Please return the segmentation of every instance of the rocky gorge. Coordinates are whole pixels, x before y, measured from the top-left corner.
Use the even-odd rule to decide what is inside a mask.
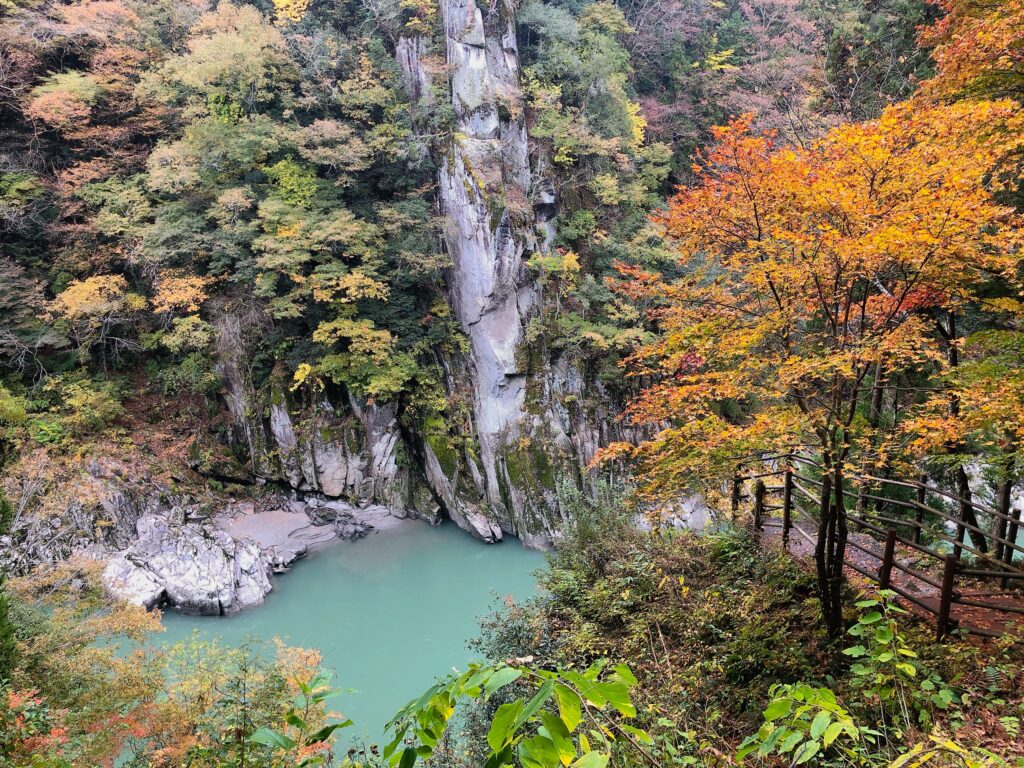
[[[432,148],[445,249],[450,258],[448,303],[468,342],[461,354],[442,356],[448,398],[467,403],[462,412],[402,425],[396,405],[376,403],[340,391],[302,402],[281,376],[257,385],[250,375],[249,340],[256,320],[225,310],[218,323],[218,368],[232,422],[231,441],[254,477],[285,483],[297,491],[389,507],[398,517],[447,518],[486,543],[510,533],[532,548],[550,548],[564,522],[557,495],[557,483],[587,484],[589,462],[602,444],[636,435],[614,418],[619,408],[598,380],[565,355],[542,354],[525,330],[540,310],[540,283],[525,263],[528,255],[552,252],[558,188],[544,152],[535,151],[528,133],[513,2],[501,0],[486,9],[465,0],[443,0],[440,4],[441,44],[421,35],[403,35],[397,42],[395,55],[415,120],[422,120],[446,97],[455,119],[453,140]]]
[[[4,491],[17,509],[10,538],[0,549],[14,573],[79,554],[110,560],[106,580],[113,592],[145,606],[162,604],[200,613],[223,614],[260,602],[270,587],[267,576],[325,538],[350,538],[387,519],[450,520],[478,540],[493,544],[510,535],[531,549],[554,547],[567,520],[561,491],[587,489],[595,478],[589,463],[602,445],[639,436],[616,416],[623,405],[588,363],[552,345],[535,330],[545,309],[544,280],[529,261],[556,253],[556,221],[563,206],[558,172],[548,148],[531,135],[529,79],[521,60],[517,3],[505,0],[482,6],[465,0],[442,0],[430,13],[429,29],[406,23],[384,50],[414,136],[432,178],[429,204],[445,266],[436,287],[457,338],[419,353],[440,380],[432,408],[415,407],[417,381],[395,397],[373,397],[324,376],[318,386],[302,388],[296,378],[311,344],[282,329],[286,323],[250,291],[226,282],[186,319],[160,315],[146,344],[158,345],[182,328],[199,331],[181,344],[197,343],[202,351],[184,358],[210,375],[192,390],[150,377],[165,361],[146,372],[125,370],[124,405],[65,434],[47,431],[80,417],[74,406],[58,419],[34,415],[20,437],[26,449],[4,479]],[[261,538],[259,526],[235,523],[246,518],[268,525],[277,539]],[[163,284],[192,285],[173,269]],[[262,183],[274,180],[274,166],[257,170]],[[190,259],[209,250],[206,244],[185,247]],[[218,234],[230,227],[211,212],[213,227]],[[88,445],[77,458],[66,449],[77,441]],[[433,135],[438,113],[447,121],[444,131]],[[348,257],[342,248],[330,258],[339,263]],[[173,237],[159,253],[170,259]],[[149,165],[158,171],[161,156],[156,152]],[[164,190],[169,199],[183,192],[176,187]],[[337,224],[347,212],[331,208]],[[66,410],[56,395],[53,413]],[[292,358],[280,352],[295,344]]]

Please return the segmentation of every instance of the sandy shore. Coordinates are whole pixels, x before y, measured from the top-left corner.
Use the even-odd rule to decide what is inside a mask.
[[[280,550],[291,549],[295,550],[310,549],[334,540],[339,537],[333,525],[313,525],[306,513],[290,511],[286,509],[272,509],[242,515],[232,520],[226,531],[234,539],[251,538],[264,549],[276,548]],[[352,522],[372,526],[372,533],[387,532],[412,523],[413,521],[392,516],[385,507],[373,505],[363,509],[346,507],[344,511],[352,516]]]

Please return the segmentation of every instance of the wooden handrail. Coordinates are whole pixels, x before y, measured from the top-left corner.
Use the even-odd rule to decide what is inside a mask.
[[[885,544],[882,553],[851,538],[847,540],[848,548],[862,552],[879,561],[878,572],[874,573],[849,558],[844,558],[844,565],[929,612],[937,616],[937,634],[940,639],[958,625],[951,613],[951,605],[961,605],[1024,616],[1024,606],[998,604],[960,593],[956,588],[957,575],[999,579],[1004,586],[1011,580],[1024,582],[1024,570],[1012,562],[1012,554],[1024,550],[1009,533],[1020,523],[1019,510],[1002,512],[925,484],[848,473],[846,477],[861,487],[839,489],[843,497],[857,500],[859,512],[847,511],[846,518],[865,530],[883,537]],[[788,456],[772,456],[771,461],[787,460],[783,466],[760,472],[750,472],[741,480],[742,465],[738,465],[734,485],[734,509],[742,495],[740,487],[745,480],[755,481],[754,504],[754,524],[757,531],[766,523],[765,514],[782,510],[782,546],[789,549],[789,533],[793,529],[812,546],[817,545],[813,536],[791,520],[796,502],[794,491],[811,503],[801,503],[802,514],[817,526],[821,524],[814,511],[821,502],[820,491],[824,484],[823,480],[795,471],[796,466],[811,466],[822,469],[821,465],[803,456],[792,454]],[[997,532],[989,532],[957,515],[925,504],[929,492],[965,504],[976,510],[992,516],[1001,523]],[[925,556],[944,562],[942,581],[895,559],[896,544],[901,544]],[[942,525],[930,530],[934,538],[955,545],[954,554],[944,554],[921,543],[920,538],[925,513],[957,526],[958,534],[954,538]],[[891,581],[894,569],[938,590],[938,608]],[[892,499],[865,491],[863,485],[878,483],[916,489],[915,500]],[[864,499],[915,511],[914,519],[903,519],[864,510]],[[998,546],[995,553],[982,552],[963,540],[966,531],[977,532]],[[997,565],[995,569],[963,569],[957,551],[971,552],[983,563]],[[786,478],[782,486],[765,486],[763,478],[779,476]],[[782,505],[766,503],[766,494],[781,492]],[[963,631],[985,636],[999,636],[987,630],[968,626]],[[908,538],[899,534],[900,527],[911,530]],[[770,459],[752,457],[761,463]],[[779,525],[777,520],[769,523],[774,527]]]

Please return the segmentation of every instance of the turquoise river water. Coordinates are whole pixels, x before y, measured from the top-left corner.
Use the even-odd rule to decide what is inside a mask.
[[[436,528],[420,523],[410,523],[357,541],[333,543],[294,565],[289,573],[277,578],[265,604],[225,618],[190,617],[170,612],[163,614],[167,631],[157,641],[170,643],[187,639],[196,631],[202,639],[219,638],[223,645],[240,645],[248,639],[270,640],[277,636],[291,645],[320,649],[338,688],[358,690],[333,699],[330,706],[356,721],[349,734],[381,742],[384,725],[394,712],[454,667],[462,669],[474,656],[466,642],[477,634],[478,619],[497,608],[501,597],[527,598],[537,591],[534,572],[544,564],[543,555],[524,549],[515,539],[496,545],[484,545],[451,525]]]

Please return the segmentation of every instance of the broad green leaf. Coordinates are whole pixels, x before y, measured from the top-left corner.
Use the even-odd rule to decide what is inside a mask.
[[[570,733],[575,730],[581,720],[582,713],[581,711],[582,703],[578,694],[570,688],[562,684],[558,683],[555,687],[555,692],[558,704],[560,716],[566,727]]]
[[[585,754],[572,764],[572,768],[605,768],[609,761],[609,756],[595,751],[592,751]]]
[[[558,717],[547,711],[541,711],[540,717],[547,735],[555,745],[560,761],[564,766],[568,766],[576,756],[576,749],[565,723]]]
[[[820,751],[820,744],[816,741],[811,741],[804,745],[797,753],[794,759],[794,764],[797,765],[802,764],[812,759]]]
[[[296,742],[290,738],[271,729],[266,727],[262,727],[253,733],[249,738],[250,742],[283,749],[291,749],[295,747]]]
[[[792,703],[791,699],[782,698],[772,701],[764,711],[763,716],[766,721],[771,722],[776,720],[789,714],[792,709]]]
[[[625,683],[615,682],[594,683],[595,689],[621,714],[627,717],[635,717],[636,710],[631,701],[628,687]]]
[[[494,670],[486,668],[476,671],[465,680],[462,686],[467,695],[474,696],[474,692],[480,690],[485,683],[491,676]]]
[[[829,725],[825,731],[823,737],[823,743],[825,747],[830,746],[843,731],[845,727],[843,723],[837,722]]]
[[[781,738],[788,730],[781,726],[774,729],[766,739],[761,744],[758,750],[759,756],[767,756],[773,751]]]
[[[390,759],[397,749],[402,743],[409,728],[409,724],[407,722],[402,728],[400,732],[397,732],[392,741],[385,746],[383,750],[383,757],[386,759]],[[397,761],[397,757],[396,760],[391,762],[393,766]]]
[[[619,724],[619,728],[625,732],[633,736],[638,742],[645,744],[654,744],[652,737],[644,730],[636,727],[623,724]]]
[[[485,696],[489,698],[493,693],[517,680],[522,676],[522,672],[515,668],[508,666],[504,666],[495,671],[486,682],[484,685]]]
[[[809,732],[811,738],[816,740],[820,738],[827,728],[831,721],[831,716],[829,712],[822,711],[814,719],[811,724]]]
[[[547,680],[540,688],[522,710],[516,718],[513,728],[517,728],[538,712],[545,703],[550,697],[553,692],[555,683],[553,680]]]
[[[795,748],[804,738],[804,734],[799,731],[790,731],[780,742],[777,751],[780,754],[786,754]]]
[[[561,763],[559,751],[552,740],[542,735],[536,735],[519,743],[518,749],[519,755],[525,761],[530,761],[545,768],[557,768]]]
[[[600,673],[607,665],[610,661],[606,658],[598,658],[590,665],[583,676],[592,681],[596,681]]]
[[[598,707],[602,707],[608,702],[602,694],[593,681],[574,671],[569,670],[563,673],[563,677],[572,684],[580,695],[593,705]]]
[[[524,705],[524,701],[520,698],[512,702],[503,704],[497,709],[487,736],[487,741],[493,752],[497,753],[510,743],[514,724]]]
[[[738,762],[742,762],[744,758],[751,754],[757,749],[757,745],[752,745],[742,746],[737,750],[736,755],[736,759]]]
[[[500,752],[491,755],[486,762],[484,768],[504,768],[507,766],[512,766],[514,760],[513,753],[510,747],[506,747]]]
[[[625,683],[630,686],[633,686],[637,685],[637,679],[628,666],[624,664],[621,664],[614,667],[615,674]]]
[[[334,723],[325,726],[310,736],[308,742],[313,743],[325,741],[329,737],[337,730],[343,729],[353,725],[353,721],[349,719],[342,722]]]

